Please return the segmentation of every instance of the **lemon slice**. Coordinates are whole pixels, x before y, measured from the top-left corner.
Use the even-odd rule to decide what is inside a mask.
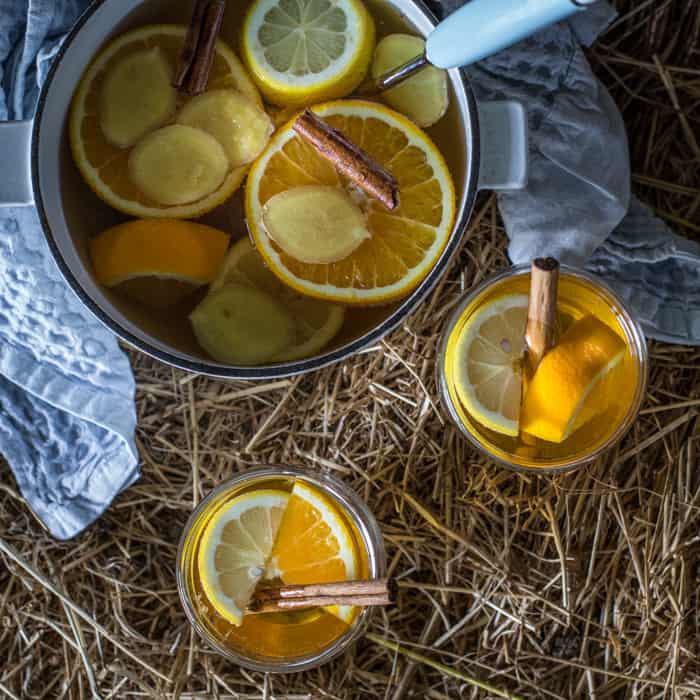
[[[262,577],[290,497],[289,493],[270,489],[245,493],[233,499],[214,514],[205,527],[198,551],[198,566],[205,595],[220,615],[236,626],[241,624],[245,609],[250,600],[256,585]]]
[[[549,442],[560,443],[568,437],[579,421],[579,417],[584,413],[590,418],[603,412],[609,407],[607,403],[595,406],[587,406],[587,400],[602,379],[622,361],[626,350],[626,345],[622,338],[603,322],[591,315],[587,315],[574,322],[562,336],[559,342],[542,360],[530,382],[524,398],[521,420],[522,431]]]
[[[271,102],[280,106],[300,106],[348,95],[360,84],[368,70],[374,45],[375,31],[373,20],[360,0],[256,0],[250,8],[244,21],[241,50],[243,60],[263,94]]]
[[[393,108],[411,119],[422,128],[433,125],[443,117],[449,105],[447,72],[429,65],[418,73],[397,86],[382,93],[381,99]],[[370,74],[375,79],[425,52],[425,41],[419,37],[403,34],[392,34],[385,37],[377,44]]]
[[[357,547],[352,532],[333,501],[307,482],[296,480],[281,523],[265,574],[268,579],[281,578],[285,584],[323,583],[356,579],[360,568]],[[354,606],[334,606],[328,609],[346,622],[350,623],[356,614]]]
[[[284,307],[294,321],[294,335],[289,344],[269,359],[274,362],[292,361],[313,355],[323,348],[339,332],[345,317],[345,309],[341,306],[301,295],[285,285],[267,268],[262,258],[248,238],[240,240],[231,248],[217,277],[210,288],[212,292],[228,284],[245,284],[266,293]]]
[[[475,312],[465,325],[457,342],[455,352],[455,383],[458,395],[466,410],[481,424],[499,433],[512,436],[518,436],[522,386],[522,359],[525,348],[524,333],[527,317],[528,297],[524,295],[508,295],[492,302]]]
[[[279,129],[251,169],[246,186],[246,216],[249,229],[257,248],[272,271],[287,285],[306,295],[347,304],[368,305],[388,302],[403,297],[414,289],[432,269],[447,245],[455,218],[455,194],[452,179],[444,159],[430,138],[407,118],[381,104],[358,100],[343,100],[314,106],[314,112],[343,133],[396,178],[399,184],[399,206],[390,212],[380,203],[366,197],[338,176],[335,168],[295,133],[291,122]],[[369,237],[351,253],[337,262],[321,264],[303,262],[286,253],[267,233],[264,223],[264,207],[274,195],[302,186],[334,187],[346,194],[363,210]]]
[[[147,135],[165,123],[170,113],[170,88],[163,83],[163,73],[173,71],[184,42],[187,28],[180,25],[147,25],[125,33],[100,50],[84,74],[72,101],[69,125],[70,146],[76,164],[85,181],[100,198],[117,210],[133,217],[196,218],[225,202],[241,184],[245,176],[247,167],[228,164],[224,178],[215,190],[194,201],[183,204],[168,204],[148,196],[129,176],[129,161],[132,148],[115,145],[114,140],[127,147],[138,135]],[[217,40],[208,86],[209,90],[237,90],[260,107],[262,103],[259,92],[236,56],[223,41]],[[143,75],[137,80],[123,79],[124,65],[130,58],[141,63],[145,61],[149,76]],[[189,99],[179,95],[176,99],[176,110],[188,104]],[[150,94],[142,94],[144,83],[151,84]],[[110,73],[116,83],[108,87]],[[102,114],[104,108],[112,111],[111,116]]]

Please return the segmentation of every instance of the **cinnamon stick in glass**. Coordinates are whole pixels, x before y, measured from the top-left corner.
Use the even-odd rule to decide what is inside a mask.
[[[293,125],[294,130],[305,140],[313,146],[320,155],[332,163],[339,171],[370,196],[382,202],[387,209],[392,210],[399,205],[399,190],[398,183],[392,174],[386,170],[355,144],[350,141],[342,132],[334,128],[313,112],[307,109],[297,119]]]
[[[396,600],[397,587],[394,579],[376,579],[365,581],[348,581],[320,584],[294,585],[259,589],[254,595],[248,607],[248,611],[259,613],[301,609],[334,605],[346,605],[365,606],[388,605]]]
[[[525,334],[525,338],[527,349],[526,358],[531,372],[534,372],[545,355],[555,345],[557,302],[559,271],[559,262],[551,257],[534,259],[531,268],[530,289],[527,322]]]

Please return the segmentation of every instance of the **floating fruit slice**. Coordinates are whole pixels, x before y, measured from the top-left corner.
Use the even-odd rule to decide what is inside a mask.
[[[129,221],[106,230],[89,242],[90,254],[96,278],[100,284],[111,287],[136,278],[154,277],[178,280],[196,286],[210,283],[218,273],[226,253],[229,241],[228,235],[217,229],[196,223],[177,220],[159,219]]]
[[[217,361],[228,364],[252,365],[264,363],[293,344],[295,333],[295,321],[284,307],[268,294],[249,286],[229,283],[208,294],[192,313],[190,317],[194,332],[201,346]]]
[[[294,319],[295,330],[294,338],[290,345],[271,357],[271,362],[286,362],[312,356],[328,344],[341,328],[345,317],[345,311],[343,307],[299,294],[280,281],[266,266],[262,258],[247,237],[232,246],[216,279],[210,288],[212,292],[229,283],[243,284],[251,286],[267,294],[281,304]]]
[[[359,573],[358,551],[352,532],[333,501],[307,482],[296,480],[281,522],[266,572],[266,578],[272,579],[279,577],[286,584],[322,583],[356,579]],[[351,622],[355,614],[354,607],[342,606],[330,609],[347,622]]]
[[[203,130],[215,138],[223,147],[230,165],[236,167],[251,163],[261,153],[268,141],[274,129],[272,121],[260,106],[241,93],[234,90],[212,90],[194,98],[182,109],[177,118],[178,123]]]
[[[370,236],[362,210],[340,188],[325,186],[300,186],[278,193],[269,199],[263,208],[262,217],[266,232],[289,256],[304,263],[332,263],[344,259],[360,246]]]
[[[356,100],[346,100],[316,106],[313,111],[338,129],[396,177],[400,190],[400,206],[390,212],[380,203],[369,199],[339,177],[334,167],[293,131],[292,121],[277,131],[263,153],[251,168],[246,189],[246,213],[248,226],[258,249],[271,269],[283,281],[303,294],[350,304],[367,305],[387,302],[404,296],[414,289],[431,270],[444,250],[452,230],[455,213],[455,192],[447,166],[439,151],[426,134],[405,117],[380,104]],[[371,236],[343,260],[329,264],[304,263],[287,254],[266,233],[263,221],[263,207],[273,196],[296,187],[309,185],[335,187],[345,191],[362,207]]]
[[[397,86],[382,93],[381,99],[389,105],[412,120],[421,127],[428,127],[440,120],[447,110],[449,103],[447,72],[429,65],[418,73]],[[389,71],[424,53],[426,44],[422,38],[405,34],[392,34],[383,38],[377,45],[371,69],[372,78],[377,78]]]
[[[174,124],[155,131],[142,139],[132,151],[129,160],[129,175],[136,186],[151,199],[163,205],[184,205],[201,199],[216,190],[225,178],[229,165],[224,148],[214,137],[202,130],[178,124]]]
[[[518,436],[522,386],[522,359],[525,348],[524,333],[527,317],[528,297],[524,295],[509,295],[495,300],[477,311],[468,319],[456,343],[454,364],[456,389],[461,402],[474,419],[483,425],[499,433],[512,436]]]
[[[220,615],[236,626],[241,624],[245,609],[251,598],[256,585],[263,575],[290,496],[285,492],[271,489],[249,492],[234,498],[214,514],[205,526],[198,552],[198,568],[206,597]]]
[[[562,336],[559,342],[542,360],[530,382],[524,398],[521,419],[521,427],[523,431],[546,441],[558,443],[566,439],[571,432],[590,395],[598,384],[624,357],[626,346],[622,338],[603,322],[591,315],[587,315],[574,322]],[[605,411],[608,407],[608,403],[586,408],[592,417]]]
[[[300,106],[348,95],[360,84],[367,72],[371,60],[376,30],[372,18],[360,0],[255,0],[244,20],[241,50],[242,57],[263,94],[272,103],[281,106]]]
[[[101,129],[107,141],[121,148],[130,147],[150,131],[162,125],[174,114],[176,106],[176,91],[171,85],[172,71],[158,46],[151,48],[137,51],[118,60],[110,68],[105,77],[101,95],[99,115]]]
[[[148,25],[126,33],[107,45],[95,58],[85,73],[73,98],[69,127],[71,147],[76,164],[87,183],[100,198],[116,209],[131,216],[142,218],[162,217],[169,218],[193,218],[201,215],[221,204],[240,186],[247,170],[243,167],[231,167],[217,190],[197,201],[183,205],[163,205],[149,198],[130,180],[128,164],[131,149],[120,148],[108,141],[100,126],[102,95],[105,77],[121,61],[137,52],[150,51],[157,48],[172,72],[185,39],[186,27],[178,25]],[[259,93],[236,56],[224,42],[218,40],[208,86],[210,90],[235,89],[261,106]],[[141,109],[131,102],[122,109]],[[180,102],[188,99],[179,97]]]

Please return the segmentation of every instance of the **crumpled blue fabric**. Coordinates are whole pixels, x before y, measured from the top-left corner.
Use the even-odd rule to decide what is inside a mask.
[[[608,2],[600,1],[571,19],[544,30],[468,69],[477,99],[518,99],[527,106],[530,131],[530,168],[528,185],[523,191],[498,193],[498,203],[509,239],[509,257],[514,264],[529,263],[534,256],[551,255],[572,266],[584,267],[602,276],[627,302],[649,337],[684,344],[700,344],[700,245],[673,233],[668,226],[630,194],[630,163],[624,124],[614,101],[592,72],[583,52],[617,16]],[[462,0],[444,0],[432,4],[440,15],[448,14],[463,4]]]
[[[0,208],[0,450],[11,468],[24,498],[56,539],[72,538],[100,516],[119,492],[138,478],[138,458],[134,440],[135,425],[134,382],[129,363],[113,335],[86,309],[64,281],[50,254],[34,208]],[[0,120],[31,118],[41,85],[66,32],[89,3],[85,0],[0,0]]]

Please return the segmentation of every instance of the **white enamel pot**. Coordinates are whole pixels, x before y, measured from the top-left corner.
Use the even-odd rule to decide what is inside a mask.
[[[427,294],[443,274],[453,253],[460,247],[478,189],[516,189],[525,186],[527,171],[527,132],[525,111],[517,102],[476,103],[466,74],[458,68],[448,70],[457,125],[448,145],[457,192],[457,218],[448,245],[431,272],[411,294],[359,334],[310,358],[288,363],[253,367],[227,365],[215,362],[193,347],[183,344],[129,314],[94,280],[87,252],[86,241],[104,227],[125,220],[92,195],[72,162],[67,135],[67,121],[73,92],[91,59],[109,39],[135,26],[166,21],[186,22],[186,3],[173,3],[168,0],[96,0],[82,15],[66,39],[43,86],[33,121],[0,123],[0,150],[5,166],[0,173],[0,204],[36,205],[47,242],[64,277],[83,303],[122,340],[169,365],[215,377],[245,379],[284,377],[310,371],[352,356],[398,326]],[[474,0],[464,9],[479,10],[479,22],[500,21],[500,33],[490,33],[481,53],[493,51],[561,16],[564,10],[571,12],[573,0]],[[424,5],[416,0],[385,0],[389,10],[399,13],[419,34],[430,38],[437,23]],[[518,22],[504,38],[503,12],[519,13],[522,5],[532,6],[548,5],[551,10],[536,21]],[[433,46],[446,46],[459,34],[459,24],[453,24]],[[448,64],[461,60],[458,52],[441,52],[442,60]]]

